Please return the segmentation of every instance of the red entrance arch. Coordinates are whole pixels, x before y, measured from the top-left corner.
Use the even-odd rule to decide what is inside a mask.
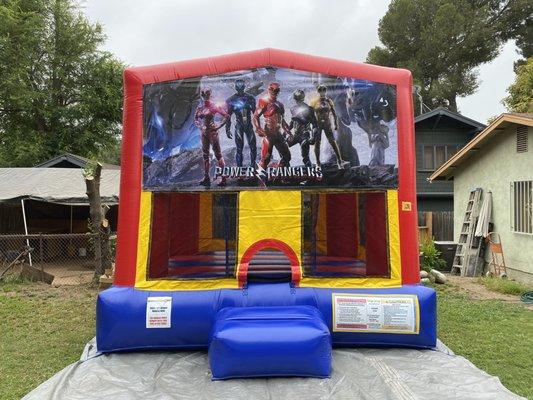
[[[291,280],[294,285],[298,286],[301,278],[301,272],[300,263],[297,255],[291,247],[282,241],[275,239],[264,239],[254,243],[246,249],[241,259],[238,271],[238,277],[239,287],[244,287],[247,281],[247,277],[249,264],[255,254],[261,250],[268,249],[275,249],[283,252],[290,261],[291,269]]]

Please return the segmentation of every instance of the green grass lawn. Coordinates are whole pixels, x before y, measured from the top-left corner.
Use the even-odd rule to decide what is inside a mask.
[[[29,391],[61,369],[79,358],[85,343],[94,336],[94,314],[96,291],[88,288],[54,288],[41,284],[0,284],[0,378],[0,400],[18,399]],[[533,399],[533,380],[531,376],[533,364],[533,311],[520,305],[490,300],[473,300],[453,286],[438,286],[438,330],[440,339],[456,353],[464,356],[480,368],[499,377],[507,388],[523,396]]]
[[[0,399],[4,400],[19,399],[32,389],[69,364],[79,359],[85,343],[95,335],[95,306],[96,290],[81,287],[61,288],[53,288],[43,284],[27,283],[23,284],[0,284]]]
[[[438,335],[441,340],[456,353],[468,359],[479,368],[484,370],[492,375],[498,376],[504,385],[513,392],[533,400],[533,311],[520,304],[511,304],[496,300],[472,300],[468,295],[458,291],[456,287],[439,285],[436,287],[438,294]]]
[[[519,282],[513,280],[487,277],[482,277],[478,279],[478,282],[484,285],[488,289],[492,291],[507,294],[521,296],[524,292],[533,290],[531,287],[524,285]]]

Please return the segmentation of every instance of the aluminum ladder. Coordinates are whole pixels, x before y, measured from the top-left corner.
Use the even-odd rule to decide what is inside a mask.
[[[478,217],[481,200],[482,190],[481,188],[477,188],[470,191],[465,213],[464,219],[462,224],[458,243],[452,266],[451,273],[465,276],[468,274],[468,268],[472,255],[476,256],[474,263],[477,264],[477,259],[481,245],[481,243],[476,250],[472,248],[474,240],[475,230]],[[474,270],[476,269],[476,265],[474,265]]]

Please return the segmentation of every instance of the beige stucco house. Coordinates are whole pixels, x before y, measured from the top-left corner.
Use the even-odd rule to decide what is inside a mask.
[[[533,283],[533,114],[512,114],[501,115],[431,175],[429,181],[454,179],[454,239],[458,240],[459,230],[462,225],[470,190],[481,187],[484,192],[492,191],[492,216],[493,230],[500,235],[509,278]],[[490,251],[486,250],[485,261],[490,261]]]

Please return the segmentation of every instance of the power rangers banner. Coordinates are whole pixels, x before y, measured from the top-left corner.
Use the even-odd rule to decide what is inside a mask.
[[[281,68],[268,67],[256,69],[148,85],[144,89],[143,186],[145,190],[162,191],[246,190],[268,188],[308,189],[363,188],[396,188],[398,183],[397,160],[396,87],[380,83]]]

